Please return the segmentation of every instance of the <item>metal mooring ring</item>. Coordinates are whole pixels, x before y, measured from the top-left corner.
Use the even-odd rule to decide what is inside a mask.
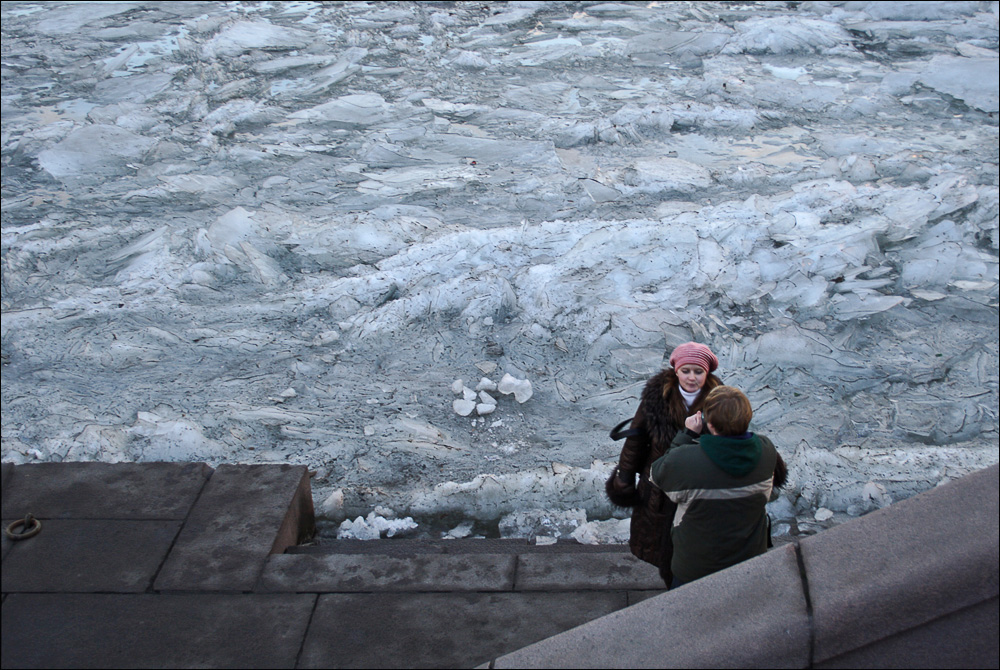
[[[27,539],[37,535],[41,530],[42,526],[41,522],[29,513],[22,519],[11,523],[5,529],[5,533],[8,538],[15,541]],[[20,533],[16,530],[23,527]]]

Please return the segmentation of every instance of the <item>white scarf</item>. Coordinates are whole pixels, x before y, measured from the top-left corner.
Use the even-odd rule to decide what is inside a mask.
[[[681,386],[677,386],[684,400],[687,409],[690,409],[693,404],[697,399],[701,393],[701,389],[692,393],[685,390]]]

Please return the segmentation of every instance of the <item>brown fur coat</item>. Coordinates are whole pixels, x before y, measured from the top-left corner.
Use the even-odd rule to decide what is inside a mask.
[[[670,529],[676,507],[666,496],[649,481],[650,464],[666,452],[678,431],[683,430],[685,418],[699,411],[705,398],[711,389],[722,384],[718,378],[710,374],[698,398],[690,409],[686,408],[678,387],[677,376],[671,368],[654,375],[647,383],[640,397],[640,404],[629,427],[640,433],[627,438],[620,455],[618,466],[607,483],[606,489],[610,500],[617,505],[632,507],[629,547],[635,556],[658,567],[667,586],[671,580],[670,563],[673,551],[670,536]]]

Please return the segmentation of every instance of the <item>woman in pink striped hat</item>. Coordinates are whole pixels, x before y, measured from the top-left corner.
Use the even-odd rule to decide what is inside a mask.
[[[626,438],[618,463],[606,485],[607,496],[615,505],[632,508],[629,546],[635,556],[658,567],[668,589],[672,581],[670,565],[673,552],[670,531],[676,505],[649,481],[651,464],[666,452],[676,434],[684,429],[685,420],[700,411],[709,391],[723,383],[712,373],[718,368],[718,359],[707,345],[688,341],[676,347],[670,355],[670,367],[653,376],[647,383],[641,395],[639,407],[627,430],[616,430],[611,433],[614,439]]]

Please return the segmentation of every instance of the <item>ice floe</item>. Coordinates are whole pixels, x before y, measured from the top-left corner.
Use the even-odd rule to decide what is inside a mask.
[[[469,537],[475,524],[499,524],[542,541],[619,542],[627,531],[602,490],[618,451],[607,430],[635,411],[644,381],[664,366],[674,345],[694,339],[710,345],[720,358],[720,377],[746,390],[755,408],[754,429],[771,436],[790,465],[790,485],[769,508],[779,533],[805,533],[883,506],[998,460],[998,329],[997,2],[584,3],[238,3],[7,3],[3,4],[2,455],[4,462],[174,460],[295,463],[310,466],[318,513],[353,538],[415,532],[443,514],[451,537]],[[537,531],[528,517],[554,520]]]

